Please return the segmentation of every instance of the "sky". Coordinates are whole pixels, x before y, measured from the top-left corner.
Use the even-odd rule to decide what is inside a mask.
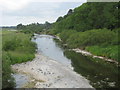
[[[63,16],[67,13],[69,9],[73,9],[81,5],[87,1],[85,0],[48,0],[50,1],[46,0],[0,0],[0,26],[15,26],[21,23],[25,25],[32,23],[45,23],[43,22],[47,21],[51,23],[55,22],[59,16]]]

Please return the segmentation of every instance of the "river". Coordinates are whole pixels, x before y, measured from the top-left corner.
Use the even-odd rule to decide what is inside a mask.
[[[64,49],[60,48],[60,47],[54,40],[55,37],[48,35],[36,35],[36,39],[34,40],[33,41],[37,43],[38,53],[42,53],[43,55],[48,56],[48,57],[58,61],[59,62],[66,65],[71,65],[71,60],[67,58],[66,57],[64,54]]]
[[[37,46],[37,52],[43,54],[43,55],[53,59],[60,63],[61,63],[68,66],[72,66],[74,69],[74,71],[82,75],[91,81],[92,82],[90,82],[92,86],[100,88],[103,87],[118,87],[118,71],[116,66],[110,63],[105,62],[104,60],[98,59],[94,59],[90,57],[86,56],[83,56],[82,54],[74,52],[75,51],[70,51],[66,49],[61,48],[54,39],[55,37],[48,35],[41,35],[35,34],[34,39],[33,37],[32,41],[36,42]],[[17,87],[21,87],[20,86],[27,81],[24,80],[28,78],[25,76],[20,77],[19,73],[13,76],[15,77]],[[20,82],[18,78],[19,76],[23,82],[23,83]]]

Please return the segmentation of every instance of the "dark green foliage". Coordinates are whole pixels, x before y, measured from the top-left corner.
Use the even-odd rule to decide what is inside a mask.
[[[20,41],[22,41],[16,37],[15,37],[11,40],[5,41],[4,45],[3,46],[3,50],[7,51],[10,50],[16,50],[14,49],[20,45]]]
[[[113,44],[120,45],[120,28],[117,28],[113,30],[116,34],[116,36],[117,36],[115,40],[113,40]]]
[[[117,36],[115,32],[114,34],[114,32],[107,29],[94,29],[96,30],[91,30],[83,32],[77,32],[73,30],[73,31],[68,30],[70,31],[68,31],[66,30],[61,33],[59,34],[61,35],[59,35],[61,39],[67,43],[70,47],[74,47],[74,48],[86,46],[96,45],[109,44],[116,43],[118,42],[113,40],[116,39]]]
[[[10,50],[14,50],[16,46],[14,41],[6,41],[3,47],[4,50],[6,51]]]
[[[67,14],[68,15],[72,14],[73,12],[72,8],[71,10],[70,8]]]
[[[19,29],[23,28],[23,25],[22,24],[18,24],[17,27],[17,29]]]
[[[57,22],[61,21],[63,18],[64,17],[60,17],[55,21]]]
[[[7,88],[11,88],[15,87],[14,79],[11,75],[11,71],[12,73],[11,68],[10,64],[11,66],[10,58],[7,53],[8,52],[2,52],[2,87],[3,89]]]
[[[62,42],[63,40],[65,44],[67,40],[72,34],[74,34],[78,33],[74,30],[64,30],[64,31],[59,34],[61,35],[59,35],[62,40]]]
[[[22,32],[27,33],[39,33],[48,29],[51,28],[51,24],[50,23],[46,21],[45,24],[34,23],[27,25],[18,24],[17,27],[18,30],[22,30]]]
[[[76,8],[72,11],[72,14],[66,15],[62,19],[58,21],[54,24],[54,28],[62,30],[63,29],[73,29],[79,31],[84,31],[94,29],[105,28],[112,29],[120,27],[118,25],[119,21],[118,16],[118,12],[120,12],[118,8],[118,5],[120,5],[116,2],[94,2],[90,3],[92,2],[88,2],[83,4],[80,7]],[[70,12],[69,10],[68,14]]]

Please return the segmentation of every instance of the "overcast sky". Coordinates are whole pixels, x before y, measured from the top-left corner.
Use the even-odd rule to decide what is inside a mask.
[[[56,1],[58,2],[53,2],[56,0],[51,0],[51,1],[49,0],[49,2],[46,0],[43,1],[39,0],[0,0],[0,26],[13,26],[18,24],[21,23],[26,25],[27,24],[39,22],[37,23],[44,23],[46,21],[51,22],[51,23],[56,21],[56,20],[59,16],[63,16],[67,13],[69,9],[72,9],[81,5],[83,3],[87,1],[85,0],[74,0],[74,3],[73,0],[69,0],[69,2],[68,2],[64,0],[65,1],[59,0]],[[1,21],[2,18],[2,23]]]

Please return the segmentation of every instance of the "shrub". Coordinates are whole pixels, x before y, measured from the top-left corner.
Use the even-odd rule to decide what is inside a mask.
[[[67,42],[70,46],[71,48],[73,44],[74,46],[74,43],[76,47],[83,47],[95,45],[101,45],[106,43],[107,44],[112,44],[112,41],[115,39],[116,35],[115,33],[107,29],[96,29],[98,30],[94,29],[96,30],[90,30],[88,31],[75,33],[69,36],[71,37],[67,38]]]
[[[2,87],[3,89],[7,88],[11,88],[15,87],[14,79],[11,75],[12,70],[11,69],[10,64],[11,66],[10,58],[8,54],[8,53],[3,51],[2,54],[2,65],[3,63],[2,68],[2,85],[3,83]]]
[[[6,41],[4,45],[3,44],[3,49],[6,51],[11,50],[15,50],[16,46],[16,44],[14,40],[10,40],[12,41]]]

